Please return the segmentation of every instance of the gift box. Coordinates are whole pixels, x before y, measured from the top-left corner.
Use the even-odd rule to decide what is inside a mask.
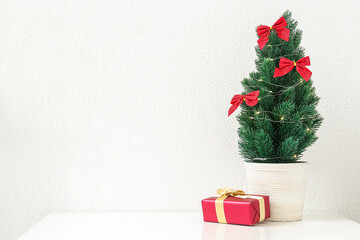
[[[213,197],[207,198],[202,200],[202,205],[203,215],[204,221],[209,222],[215,222],[232,224],[249,225],[253,225],[266,219],[270,217],[269,196],[262,195],[258,195],[246,194],[243,191],[226,188],[217,190],[219,197]]]

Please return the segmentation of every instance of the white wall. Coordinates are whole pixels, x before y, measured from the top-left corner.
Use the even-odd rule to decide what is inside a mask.
[[[272,24],[286,9],[290,9],[304,31],[303,44],[312,61],[313,79],[321,100],[319,110],[326,119],[318,135],[320,139],[302,158],[312,164],[306,203],[306,212],[335,212],[360,222],[359,155],[360,136],[358,96],[360,88],[359,65],[359,18],[360,5],[358,1],[193,1],[80,1],[1,1],[0,7],[0,239],[14,239],[50,211],[122,211],[187,211],[200,210],[200,200],[215,193],[216,188],[227,186],[243,189],[246,185],[242,161],[237,148],[237,123],[234,117],[226,118],[231,96],[241,91],[240,80],[255,69],[255,27],[260,24]]]

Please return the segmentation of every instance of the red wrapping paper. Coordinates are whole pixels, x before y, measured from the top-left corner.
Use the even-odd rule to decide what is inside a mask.
[[[259,222],[260,218],[260,211],[259,200],[255,198],[248,197],[244,198],[229,196],[224,201],[224,210],[227,224],[253,225]],[[204,221],[209,222],[218,222],[217,215],[215,207],[215,201],[218,197],[211,197],[206,199],[202,200],[202,205],[203,215]],[[269,196],[259,195],[253,195],[255,196],[264,197],[265,213],[265,219],[270,218],[270,213]],[[248,196],[253,194],[247,194]]]

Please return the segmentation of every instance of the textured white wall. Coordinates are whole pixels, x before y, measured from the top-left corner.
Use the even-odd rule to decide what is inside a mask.
[[[1,1],[0,7],[0,239],[14,239],[51,210],[70,211],[76,210],[97,211],[108,210],[163,211],[200,210],[200,200],[215,193],[216,188],[226,186],[245,188],[246,184],[242,162],[237,149],[237,123],[234,117],[226,118],[231,96],[241,91],[240,80],[255,69],[256,26],[260,24],[272,24],[286,9],[290,9],[304,31],[303,44],[312,61],[313,79],[321,100],[319,108],[325,119],[317,143],[302,157],[312,165],[308,186],[306,212],[336,212],[360,222],[359,155],[360,136],[358,96],[360,88],[359,65],[359,1],[208,1],[99,1]]]

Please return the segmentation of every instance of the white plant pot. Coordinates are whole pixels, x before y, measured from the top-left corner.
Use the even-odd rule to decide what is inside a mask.
[[[303,213],[307,176],[309,168],[309,164],[305,162],[276,164],[268,163],[255,163],[245,162],[246,176],[247,174],[248,193],[253,194],[268,195],[270,198],[270,216],[269,221],[292,221],[301,220]]]

